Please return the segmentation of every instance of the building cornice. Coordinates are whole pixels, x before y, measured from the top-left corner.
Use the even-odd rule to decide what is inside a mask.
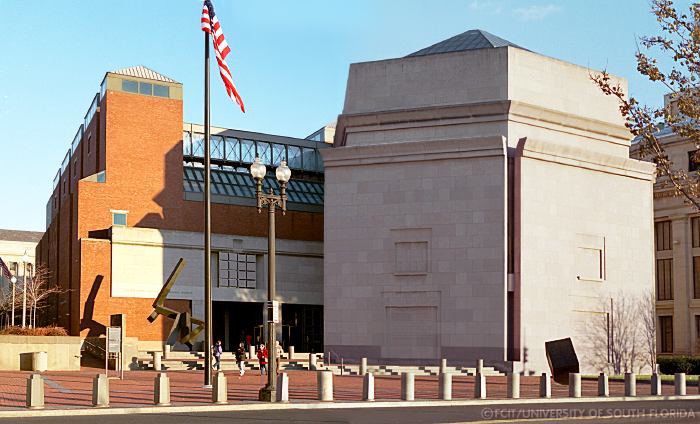
[[[439,140],[432,140],[428,142],[410,142],[382,144],[326,149],[321,151],[326,169],[334,167],[347,166],[355,166],[386,163],[397,163],[442,160],[484,157],[506,157],[506,139],[501,136],[486,136],[479,137]]]
[[[596,135],[603,141],[629,147],[631,135],[624,125],[586,118],[527,103],[507,100],[494,101],[456,105],[438,106],[352,114],[341,114],[338,119],[335,141],[335,146],[339,147],[346,146],[347,133],[373,131],[382,129],[411,128],[497,121],[514,121],[529,124],[538,123],[542,126],[558,126],[572,129],[580,135]]]

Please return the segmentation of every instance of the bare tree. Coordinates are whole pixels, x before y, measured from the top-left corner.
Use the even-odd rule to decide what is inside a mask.
[[[654,292],[651,290],[639,299],[639,312],[642,325],[642,336],[646,350],[644,357],[644,362],[653,370],[655,369],[657,352],[656,325],[656,301]]]
[[[606,371],[618,374],[625,372],[640,372],[647,363],[645,352],[646,348],[644,341],[644,329],[640,325],[641,317],[640,298],[627,296],[623,293],[619,293],[602,304],[601,308],[604,312],[594,317],[589,329],[589,339],[592,343],[593,363],[601,371]]]
[[[47,267],[41,265],[36,268],[34,276],[32,278],[28,278],[26,282],[27,302],[30,315],[29,320],[33,327],[36,327],[36,321],[37,311],[45,307],[47,299],[53,295],[65,292],[58,285],[49,285],[50,277],[50,273]]]
[[[621,114],[626,120],[626,126],[637,139],[640,158],[650,160],[656,163],[658,176],[676,190],[676,194],[684,196],[687,202],[700,209],[700,175],[696,172],[690,173],[681,168],[674,167],[658,137],[659,127],[666,126],[674,133],[694,144],[696,149],[700,149],[700,105],[698,92],[700,81],[700,4],[694,3],[689,8],[689,13],[683,13],[676,8],[673,0],[651,0],[651,10],[660,26],[661,34],[656,36],[644,36],[639,39],[648,53],[638,50],[636,54],[637,71],[654,83],[663,85],[669,92],[672,101],[660,108],[640,104],[634,97],[627,98],[621,86],[612,82],[609,74],[605,71],[591,75],[592,80],[606,94],[617,98]],[[661,62],[669,65],[660,66],[657,58],[651,55],[652,50],[660,54]],[[700,155],[696,154],[692,159],[700,164]]]

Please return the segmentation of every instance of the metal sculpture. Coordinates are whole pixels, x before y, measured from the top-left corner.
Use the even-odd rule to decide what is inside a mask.
[[[148,316],[148,321],[152,323],[161,315],[168,318],[172,318],[174,321],[166,341],[166,344],[173,346],[177,343],[185,344],[192,350],[192,342],[204,328],[204,321],[200,319],[192,317],[190,312],[180,312],[165,306],[164,303],[173,285],[186,265],[184,258],[180,258],[152,305],[154,309],[152,313]]]

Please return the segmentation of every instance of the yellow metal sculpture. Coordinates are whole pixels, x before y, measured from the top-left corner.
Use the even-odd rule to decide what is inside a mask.
[[[180,258],[152,305],[154,309],[147,320],[152,323],[161,315],[168,318],[172,318],[174,321],[167,339],[166,344],[173,346],[176,343],[181,343],[186,345],[192,350],[192,342],[204,328],[204,321],[200,319],[192,317],[190,312],[180,312],[165,306],[164,303],[173,285],[186,265],[184,258]]]

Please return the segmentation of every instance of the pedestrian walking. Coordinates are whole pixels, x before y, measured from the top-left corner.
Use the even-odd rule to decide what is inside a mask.
[[[256,354],[259,361],[260,367],[260,375],[266,374],[268,372],[267,369],[267,363],[268,353],[267,349],[264,344],[260,344]]]
[[[236,359],[239,369],[239,376],[242,377],[245,373],[245,364],[246,354],[243,341],[241,342],[238,349],[235,354],[236,355]]]
[[[217,371],[221,370],[221,356],[223,351],[221,342],[219,339],[212,347],[212,354],[215,360],[214,364],[212,364],[212,368],[217,370]]]
[[[283,351],[282,347],[281,346],[278,341],[276,341],[275,349],[275,353],[274,351],[276,361],[275,362],[276,367],[275,372],[276,374],[279,373],[280,365],[280,361]]]

